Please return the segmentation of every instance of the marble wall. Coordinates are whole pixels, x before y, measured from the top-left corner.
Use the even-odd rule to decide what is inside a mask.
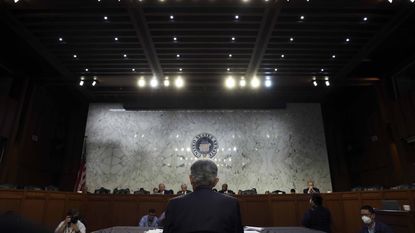
[[[288,191],[294,187],[298,192],[304,188],[308,179],[312,178],[323,193],[332,189],[320,105],[312,103],[287,104],[287,109],[273,110],[261,110],[173,111],[126,111],[118,104],[90,104],[86,130],[87,142],[87,184],[89,189],[93,190],[102,186],[109,188],[129,188],[135,191],[141,187],[150,190],[161,182],[165,183],[167,187],[178,191],[181,183],[188,183],[188,176],[191,163],[196,159],[191,150],[192,138],[201,133],[209,133],[215,136],[219,145],[219,150],[213,159],[219,166],[219,175],[220,179],[217,189],[225,181],[232,190],[256,188],[261,193],[278,189]]]

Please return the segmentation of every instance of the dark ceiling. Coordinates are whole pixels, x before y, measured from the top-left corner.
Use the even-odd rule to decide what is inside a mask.
[[[371,85],[413,62],[415,47],[415,4],[408,0],[395,1],[379,0],[362,1],[348,0],[282,0],[276,1],[252,0],[247,2],[240,0],[167,0],[163,1],[153,0],[59,0],[23,0],[17,1],[3,0],[1,14],[3,36],[2,41],[2,73],[17,75],[29,74],[39,82],[49,85],[69,86],[81,89],[93,101],[121,101],[137,97],[163,98],[178,95],[197,97],[202,96],[244,96],[249,99],[250,95],[282,96],[295,101],[316,101],[335,87]],[[243,75],[248,84],[246,88],[237,87],[230,91],[224,89],[224,81],[230,74],[239,82]],[[167,75],[172,82],[180,75],[185,81],[185,86],[178,92],[172,85],[168,88],[161,86]],[[160,85],[157,89],[137,87],[137,81],[142,76],[148,83],[153,76],[158,78]],[[261,81],[261,86],[255,91],[250,90],[249,81],[255,74]],[[82,76],[87,82],[95,77],[99,83],[94,87],[89,87],[90,81],[80,88],[78,84]],[[331,86],[327,87],[321,82],[317,88],[312,85],[313,78],[319,80],[330,79]],[[265,78],[272,81],[272,87],[264,87]]]

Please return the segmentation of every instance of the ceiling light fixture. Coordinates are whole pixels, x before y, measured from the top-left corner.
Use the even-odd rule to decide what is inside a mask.
[[[255,76],[251,79],[250,83],[252,88],[258,88],[260,85],[260,80]]]
[[[169,87],[170,85],[169,77],[167,76],[166,75],[164,82],[163,83],[165,87]]]
[[[315,80],[314,79],[313,84],[316,88],[318,85],[317,81]]]
[[[150,81],[150,85],[153,89],[154,88],[158,87],[158,83],[159,85],[158,81],[156,77],[153,77]]]
[[[170,15],[170,20],[173,20],[174,18],[174,16],[172,15]]]
[[[246,81],[244,76],[242,76],[239,83],[240,87],[242,87],[242,88],[246,86]]]
[[[88,72],[90,70],[87,68],[85,68],[85,71]]]
[[[133,71],[131,72],[135,72],[135,68],[130,69]]]
[[[118,37],[115,37],[114,40],[117,41],[118,41]]]
[[[231,40],[234,41],[237,39],[234,37],[232,37]]]
[[[337,57],[336,56],[334,53],[332,56],[333,59]]]
[[[294,40],[293,36],[292,38],[291,36],[290,41],[293,42]]]
[[[141,76],[137,83],[137,85],[141,88],[145,87],[146,83],[146,82],[143,76]]]
[[[278,68],[274,68],[274,71],[277,72],[278,70]]]
[[[228,73],[230,70],[230,68],[227,68]]]
[[[346,40],[346,42],[350,42],[350,38],[346,38],[345,42]]]
[[[181,68],[179,68],[179,70],[181,73],[183,69]]]
[[[102,17],[105,19],[103,20],[108,20],[108,17],[106,16]]]
[[[235,15],[234,17],[237,21],[239,19],[239,15]]]
[[[84,80],[80,80],[79,85],[79,86],[83,86],[84,84]]]
[[[231,58],[232,56],[232,54],[229,54],[228,57]]]
[[[77,55],[75,54],[74,53],[73,58],[77,58]]]
[[[304,20],[305,18],[306,17],[302,15],[301,17],[300,15],[300,20]]]
[[[184,85],[184,81],[181,76],[177,76],[177,77],[175,81],[175,86],[178,88],[182,88]]]
[[[235,86],[235,80],[232,76],[228,76],[228,78],[226,78],[225,83],[225,87],[229,89],[233,89]]]
[[[176,41],[177,41],[177,37],[173,37],[173,40]]]
[[[272,82],[270,78],[271,77],[266,77],[265,83],[265,87],[269,88],[270,87],[272,86]]]
[[[283,54],[281,54],[281,58],[284,58],[286,56]]]
[[[180,58],[180,54],[176,54],[176,57],[179,58]]]
[[[60,36],[58,40],[61,42],[63,41],[63,38],[61,37]]]
[[[127,54],[123,54],[123,57],[126,58],[127,58]]]
[[[367,21],[368,19],[369,18],[365,17],[364,16],[363,21]]]

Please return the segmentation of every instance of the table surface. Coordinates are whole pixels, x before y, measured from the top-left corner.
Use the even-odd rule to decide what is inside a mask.
[[[312,230],[307,228],[301,227],[263,227],[261,233],[323,233],[320,231]],[[116,226],[114,227],[98,230],[90,233],[145,233],[143,232],[152,229],[156,229],[154,228],[143,227],[121,226]]]

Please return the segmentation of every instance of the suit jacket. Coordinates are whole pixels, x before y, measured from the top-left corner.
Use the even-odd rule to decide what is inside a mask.
[[[170,195],[174,194],[173,190],[164,190],[164,195]],[[161,192],[158,193],[163,194]]]
[[[331,215],[329,210],[321,206],[320,206],[309,209],[305,212],[302,222],[302,225],[306,227],[311,229],[323,231],[329,233],[331,232]]]
[[[227,193],[230,194],[235,194],[235,192],[231,190],[227,190]],[[226,193],[222,190],[219,190],[221,191],[217,191],[220,193]]]
[[[241,220],[239,203],[237,199],[232,197],[215,192],[209,186],[199,186],[194,192],[171,199],[168,204],[166,212],[166,216],[164,228],[164,233],[179,233],[202,232],[229,233],[243,233],[243,228],[241,224]]]
[[[318,188],[314,187],[313,188],[314,193],[320,193],[320,190]],[[303,190],[303,193],[306,194],[308,193],[308,188],[307,188]]]
[[[375,233],[393,233],[393,232],[390,228],[390,227],[383,223],[378,221],[375,221]],[[368,228],[366,225],[361,229],[360,233],[368,233]]]
[[[181,190],[176,193],[179,195],[183,195],[183,194],[182,190]],[[188,194],[193,192],[189,190],[188,190],[187,191],[185,194]]]

